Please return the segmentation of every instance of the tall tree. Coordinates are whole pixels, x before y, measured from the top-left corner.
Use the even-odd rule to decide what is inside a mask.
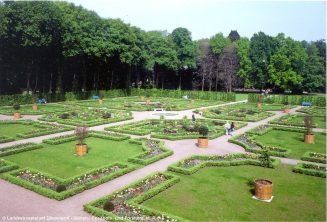
[[[193,41],[192,42],[191,32],[185,28],[183,28],[179,27],[179,28],[174,29],[171,35],[173,41],[175,45],[175,49],[177,53],[178,62],[179,86],[178,88],[181,89],[182,77],[182,73],[184,72],[191,71],[196,68],[196,47]]]
[[[231,30],[231,31],[228,36],[228,37],[232,42],[236,41],[240,39],[240,36],[238,32],[236,31],[238,30]]]

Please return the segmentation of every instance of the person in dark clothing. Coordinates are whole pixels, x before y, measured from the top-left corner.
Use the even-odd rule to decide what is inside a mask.
[[[230,131],[230,135],[234,136],[233,135],[235,130],[235,123],[233,122],[232,121]]]
[[[196,115],[192,114],[192,121],[193,121],[197,120],[195,118],[195,116]]]

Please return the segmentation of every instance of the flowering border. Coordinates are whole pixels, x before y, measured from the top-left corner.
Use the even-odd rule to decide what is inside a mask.
[[[293,172],[303,174],[320,177],[326,178],[326,165],[321,165],[317,164],[307,163],[300,162],[293,168]]]
[[[245,153],[237,153],[235,154],[218,155],[210,156],[194,155],[169,166],[168,170],[175,172],[189,175],[195,173],[200,169],[205,167],[214,166],[229,166],[248,165],[263,166],[259,159],[259,156],[255,154]],[[281,161],[277,159],[272,159],[272,168],[276,167]]]
[[[68,197],[72,196],[101,184],[125,174],[132,171],[136,169],[136,166],[132,166],[127,164],[116,163],[110,165],[92,170],[73,178],[66,179],[62,179],[58,177],[35,170],[31,168],[26,168],[20,169],[4,174],[0,176],[1,178],[35,192],[47,197],[58,200],[62,200]],[[113,171],[108,174],[101,177],[96,176],[100,172],[106,169],[115,167],[118,167],[117,170]],[[71,187],[73,187],[62,192],[58,192],[54,190],[58,185],[71,186]],[[80,180],[87,181],[84,183],[78,181],[82,181]],[[20,176],[24,174],[26,175],[24,177]],[[76,186],[72,186],[71,185],[75,183]],[[86,180],[85,178],[90,178]]]
[[[140,204],[161,192],[167,189],[180,181],[180,177],[166,173],[157,173],[146,177],[143,179],[133,183],[130,185],[114,193],[96,200],[84,205],[84,210],[89,213],[97,217],[105,218],[111,221],[131,221],[139,219],[149,221],[161,221],[170,222],[183,221],[187,221],[186,219],[151,209]],[[115,211],[109,212],[103,209],[103,206],[108,199],[115,203]],[[152,178],[161,177],[165,179],[160,182],[161,183],[157,183],[152,186],[151,185]],[[150,184],[149,189],[145,190],[143,187],[147,184]]]

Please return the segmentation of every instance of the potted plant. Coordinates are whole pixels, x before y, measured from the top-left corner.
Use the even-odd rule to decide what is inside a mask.
[[[77,138],[77,144],[75,146],[75,151],[76,155],[81,156],[85,155],[86,154],[88,149],[87,144],[84,143],[84,141],[88,134],[88,130],[86,126],[77,126],[75,130],[75,134]]]
[[[199,148],[207,148],[208,146],[208,136],[209,130],[207,126],[206,126],[203,125],[199,127],[198,131],[201,136],[201,137],[198,138],[198,142],[197,144]]]
[[[20,105],[19,104],[15,104],[14,106],[13,104],[13,109],[15,110],[14,115],[14,119],[18,119],[21,118],[21,115],[19,111],[18,110],[20,109]]]
[[[313,126],[314,124],[313,125],[313,120],[312,116],[305,116],[304,119],[304,125],[306,129],[306,131],[304,137],[304,142],[310,144],[314,144],[315,142],[315,136],[312,131]]]
[[[105,90],[99,90],[99,104],[103,104],[103,100],[105,92],[103,91]]]
[[[288,101],[284,102],[284,107],[283,112],[285,113],[289,113],[290,111],[290,107],[288,102],[286,102]]]
[[[32,101],[33,103],[32,108],[34,111],[38,110],[37,101],[37,95],[35,94],[34,93]]]
[[[263,99],[263,95],[260,94],[257,98],[257,102],[256,106],[257,104],[257,108],[261,108],[262,106]]]

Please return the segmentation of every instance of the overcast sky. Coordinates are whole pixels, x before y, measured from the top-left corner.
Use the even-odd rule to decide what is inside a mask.
[[[141,28],[146,31],[153,30],[166,30],[171,33],[174,28],[180,27],[184,27],[191,31],[193,39],[207,38],[221,31],[225,36],[229,34],[230,30],[237,30],[241,36],[251,37],[254,33],[261,31],[274,36],[280,32],[284,32],[286,35],[298,40],[317,40],[326,38],[326,1],[320,1],[238,1],[197,0],[196,0],[68,0],[78,5],[82,5],[83,7],[96,12],[102,17],[107,18],[119,18],[130,24]]]

